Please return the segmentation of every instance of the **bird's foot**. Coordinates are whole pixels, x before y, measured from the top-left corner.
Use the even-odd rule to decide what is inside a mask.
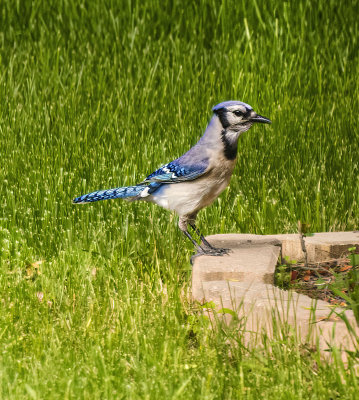
[[[223,248],[214,248],[215,251],[220,253],[222,255],[227,255],[231,252],[233,251],[231,249]]]
[[[227,255],[232,251],[229,249],[222,248],[208,247],[206,246],[205,248],[204,246],[197,250],[197,255],[219,256]]]
[[[194,260],[196,257],[204,255],[209,256],[222,256],[227,255],[232,251],[231,249],[208,247],[202,247],[199,249],[197,249],[197,253],[191,256],[191,265],[193,265]]]
[[[202,238],[201,248],[206,254],[206,252],[211,253],[215,253],[212,255],[222,255],[227,254],[232,251],[230,249],[222,248],[217,248],[211,245],[202,235],[201,240]],[[213,254],[209,254],[207,255],[211,255]]]
[[[216,253],[213,255],[222,255],[227,254],[232,250],[228,249],[222,248],[217,248],[211,245],[202,234],[201,237],[201,250],[202,248],[205,252]],[[217,253],[221,253],[222,254],[217,254]],[[207,254],[210,255],[212,254]]]
[[[205,248],[204,254],[207,255],[220,256],[227,255],[232,251],[229,249],[223,248],[219,248],[212,247],[208,248]]]

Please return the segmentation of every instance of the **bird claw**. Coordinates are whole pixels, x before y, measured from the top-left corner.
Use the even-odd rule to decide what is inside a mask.
[[[193,261],[196,257],[204,255],[209,256],[222,256],[227,255],[233,250],[229,249],[221,248],[207,247],[203,247],[200,249],[198,249],[197,253],[192,256],[191,259],[191,264],[193,264]]]
[[[217,248],[216,250],[219,252],[223,255],[227,255],[231,252],[233,251],[231,249],[223,248]]]
[[[215,256],[219,256],[228,255],[231,251],[230,249],[222,248],[216,248],[212,247],[210,248],[205,248],[203,254],[206,255]]]

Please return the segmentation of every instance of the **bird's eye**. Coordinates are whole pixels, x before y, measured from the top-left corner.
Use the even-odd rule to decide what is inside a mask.
[[[240,110],[235,110],[233,113],[237,116],[239,116],[237,117],[243,116],[243,112],[240,111]]]

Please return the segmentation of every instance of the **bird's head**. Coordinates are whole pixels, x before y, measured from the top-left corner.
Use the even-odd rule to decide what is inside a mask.
[[[221,126],[220,135],[221,140],[223,143],[225,156],[229,159],[235,159],[237,152],[237,145],[239,136],[246,131],[255,123],[265,123],[269,124],[272,122],[267,118],[256,113],[250,105],[239,101],[226,101],[217,105],[212,109],[215,115],[214,118],[219,120],[219,125]]]
[[[247,131],[254,123],[265,123],[269,124],[272,122],[267,118],[262,116],[256,113],[251,106],[245,103],[238,101],[226,101],[217,105],[212,109],[215,115],[217,115],[222,125],[223,129],[227,131],[238,132],[238,137],[240,133]]]

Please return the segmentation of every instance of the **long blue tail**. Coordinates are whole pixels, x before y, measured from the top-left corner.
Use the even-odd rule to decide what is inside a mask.
[[[139,195],[148,185],[140,185],[136,186],[121,187],[105,190],[101,190],[97,191],[87,194],[81,196],[73,199],[73,203],[79,204],[80,203],[85,203],[94,202],[102,200],[114,199],[119,198],[124,198],[135,197]]]

